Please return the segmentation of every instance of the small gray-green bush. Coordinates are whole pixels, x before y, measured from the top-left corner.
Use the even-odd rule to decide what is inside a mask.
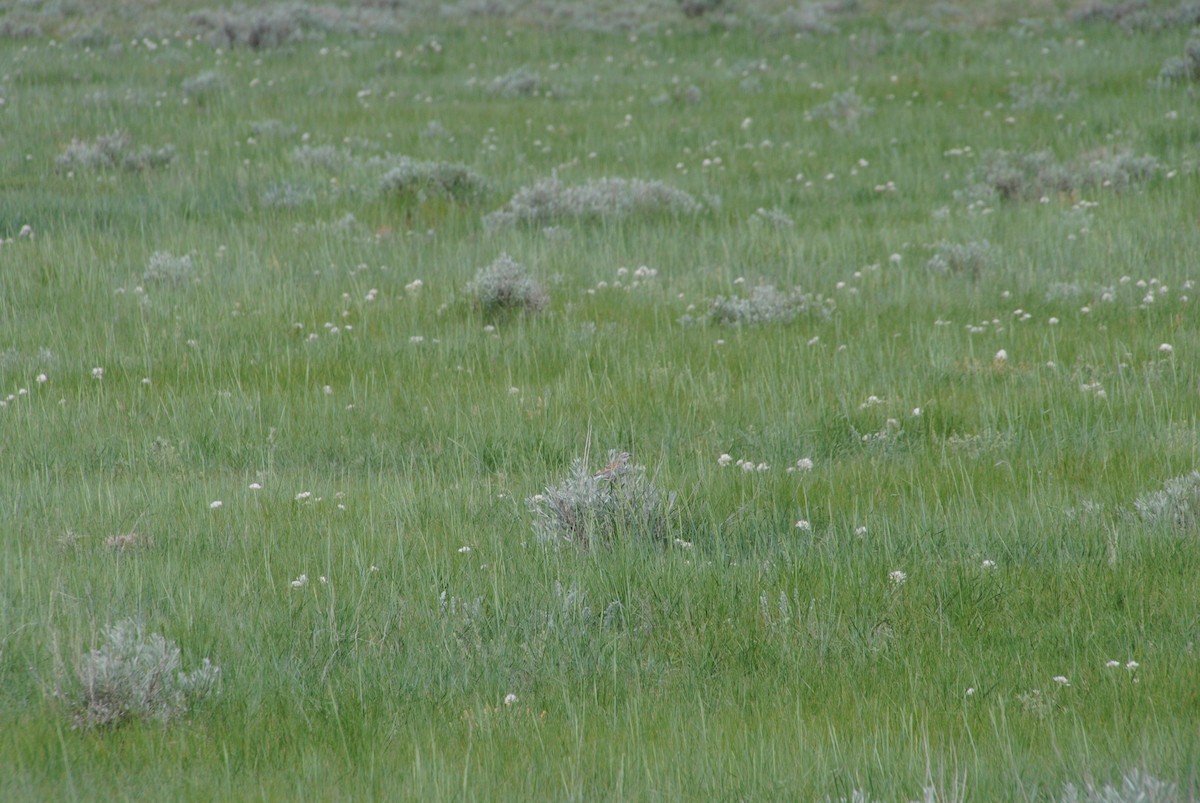
[[[466,291],[475,306],[487,313],[498,313],[512,310],[533,313],[541,311],[548,303],[548,294],[526,268],[507,254],[503,254],[489,265],[480,269],[466,287]]]
[[[181,87],[186,97],[199,100],[218,94],[229,85],[224,76],[214,70],[207,70],[183,81]]]
[[[150,257],[146,269],[143,274],[143,280],[147,282],[172,283],[180,283],[194,279],[195,271],[191,256],[187,255],[177,257],[167,252],[155,252]]]
[[[690,194],[656,180],[605,178],[590,180],[581,185],[566,185],[555,175],[518,190],[503,208],[485,216],[484,223],[489,228],[521,224],[547,224],[569,220],[616,220],[634,216],[695,214],[703,208]]]
[[[1161,490],[1153,491],[1138,497],[1134,503],[1134,509],[1141,520],[1151,526],[1162,526],[1181,531],[1194,531],[1200,523],[1200,471],[1194,471],[1189,474],[1167,480]]]
[[[118,131],[108,135],[103,135],[90,142],[74,138],[64,151],[55,161],[58,171],[123,169],[129,171],[142,171],[164,167],[172,163],[176,157],[174,146],[168,145],[155,150],[145,145],[135,149],[128,133]]]
[[[645,540],[662,543],[667,540],[676,502],[676,494],[664,494],[646,475],[645,467],[633,463],[630,454],[614,450],[609,452],[609,465],[595,473],[583,459],[574,460],[567,479],[526,500],[533,517],[535,534],[544,542],[570,545],[586,550],[610,545],[620,540]]]
[[[1029,84],[1010,84],[1009,93],[1012,100],[1012,108],[1016,110],[1028,110],[1040,108],[1049,109],[1057,109],[1075,102],[1080,98],[1077,90],[1070,88],[1061,80],[1055,81],[1036,81]]]
[[[771,323],[787,323],[802,315],[813,314],[824,317],[828,316],[833,304],[818,294],[808,293],[797,287],[787,292],[781,291],[772,284],[762,284],[752,289],[749,296],[718,296],[711,303],[707,313],[707,320],[711,323],[731,326],[756,325]]]
[[[522,66],[504,75],[496,77],[488,86],[488,90],[491,94],[503,97],[533,97],[551,93],[552,89],[538,74],[527,67]]]
[[[81,657],[76,665],[77,687],[71,697],[72,711],[76,726],[84,729],[116,725],[135,720],[168,722],[184,714],[192,704],[216,690],[221,670],[206,657],[200,667],[188,673],[181,672],[180,650],[175,643],[158,634],[148,634],[140,623],[127,619],[105,628],[100,646]]]
[[[1068,163],[1059,161],[1049,150],[1027,153],[995,151],[983,155],[979,166],[971,173],[966,191],[957,195],[971,199],[997,197],[1002,200],[1035,199],[1086,190],[1105,189],[1121,190],[1148,180],[1158,168],[1158,161],[1153,156],[1135,156],[1126,150],[1106,150],[1086,154]]]
[[[809,110],[807,118],[815,120],[826,120],[832,129],[839,133],[853,133],[857,131],[860,120],[874,112],[874,108],[860,97],[855,90],[852,88],[836,94],[828,101],[818,105]]]
[[[690,18],[700,17],[719,8],[723,5],[724,0],[676,0],[677,4],[684,15]]]
[[[490,183],[482,176],[464,165],[440,162],[414,160],[408,157],[400,157],[398,163],[385,173],[381,181],[381,189],[385,195],[397,198],[422,202],[435,198],[442,198],[457,201],[470,201],[484,196],[490,190]]]
[[[1185,46],[1183,56],[1171,58],[1163,65],[1159,76],[1160,82],[1168,84],[1181,83],[1190,83],[1200,81],[1200,31],[1194,31]]]
[[[291,209],[300,207],[315,201],[317,197],[316,192],[310,187],[289,182],[278,182],[270,185],[260,194],[259,201],[263,208]]]
[[[1089,780],[1082,789],[1070,783],[1066,783],[1060,803],[1175,803],[1182,800],[1177,785],[1136,769],[1123,775],[1119,786],[1110,785],[1098,786]]]
[[[942,273],[966,274],[976,279],[995,262],[995,250],[987,240],[963,243],[941,242],[936,245],[934,255],[929,259],[927,266],[931,271]]]

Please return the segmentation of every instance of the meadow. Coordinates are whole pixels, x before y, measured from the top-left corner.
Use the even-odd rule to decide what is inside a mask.
[[[509,2],[214,5],[202,2],[0,1],[0,799],[455,800],[1176,801],[1200,799],[1200,332],[1196,310],[1200,230],[1200,11],[1187,3],[725,3]]]

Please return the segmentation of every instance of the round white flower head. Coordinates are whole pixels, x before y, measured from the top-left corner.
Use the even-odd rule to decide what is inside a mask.
[[[504,704],[507,706],[511,706],[518,701],[518,697],[513,693],[508,693],[504,698]]]
[[[215,510],[219,509],[223,506],[223,502],[220,500],[215,500],[209,504],[210,509]]]
[[[1060,685],[1065,687],[1070,685],[1070,680],[1066,677],[1061,675],[1059,676],[1055,676],[1052,680]]]
[[[895,570],[889,573],[889,580],[894,584],[899,585],[904,583],[907,579],[907,574],[903,571],[899,570]]]

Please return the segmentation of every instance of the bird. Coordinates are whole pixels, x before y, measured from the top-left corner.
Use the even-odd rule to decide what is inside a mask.
[[[610,479],[614,477],[623,469],[627,466],[631,458],[630,452],[621,452],[616,454],[608,464],[593,475],[594,479]]]

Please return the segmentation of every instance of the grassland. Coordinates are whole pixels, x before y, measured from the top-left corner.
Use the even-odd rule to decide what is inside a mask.
[[[732,5],[691,20],[669,5],[273,7],[203,14],[204,4],[0,3],[0,563],[0,799],[827,800],[1188,800],[1200,797],[1200,523],[1196,254],[1200,254],[1195,85],[1158,79],[1167,59],[1184,57],[1190,19],[1179,5],[1084,19],[1063,5],[769,7]],[[208,658],[221,669],[218,687],[171,716],[95,725],[80,676],[109,626],[128,619],[180,646],[183,671]],[[665,530],[618,526],[612,542],[584,550],[535,528],[536,496],[602,467],[609,449],[628,451],[662,497]],[[526,269],[549,303],[523,312],[481,304],[471,280],[505,253]],[[560,181],[535,220],[491,216],[551,176]],[[605,178],[632,179],[586,215],[578,200]],[[763,286],[777,288],[774,306],[748,301]],[[695,206],[661,204],[675,190]]]

